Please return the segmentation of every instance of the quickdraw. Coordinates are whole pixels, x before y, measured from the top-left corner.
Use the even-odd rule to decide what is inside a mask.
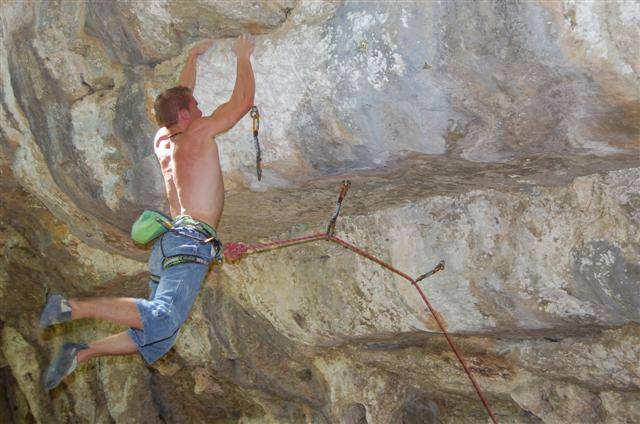
[[[338,198],[334,212],[329,222],[326,232],[327,235],[333,236],[335,232],[335,227],[338,216],[341,210],[342,203],[344,199],[351,184],[349,180],[344,180],[341,187],[341,191]]]
[[[259,126],[260,122],[260,115],[257,106],[252,106],[250,113],[252,120],[252,126],[253,136],[256,154],[256,169],[258,181],[260,181],[262,176],[261,155],[261,149],[258,137]]]

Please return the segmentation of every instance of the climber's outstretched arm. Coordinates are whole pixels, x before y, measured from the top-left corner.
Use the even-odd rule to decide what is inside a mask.
[[[205,52],[212,46],[213,42],[212,40],[203,40],[192,47],[189,51],[186,64],[180,75],[177,86],[187,86],[192,92],[194,88],[196,80],[197,58]]]
[[[203,118],[193,123],[194,130],[207,132],[205,137],[213,137],[230,129],[250,110],[254,102],[255,88],[255,83],[253,71],[251,63],[251,55],[254,49],[254,40],[252,36],[248,35],[241,35],[236,43],[235,48],[237,59],[237,69],[235,85],[230,100],[220,106],[209,116]]]

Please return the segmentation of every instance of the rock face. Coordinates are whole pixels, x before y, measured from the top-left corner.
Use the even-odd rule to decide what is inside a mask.
[[[440,332],[410,283],[327,241],[271,252],[213,268],[173,351],[149,368],[137,357],[103,358],[84,365],[49,396],[41,390],[41,373],[63,340],[91,340],[120,330],[106,323],[79,321],[42,332],[34,326],[47,291],[60,291],[72,296],[146,296],[146,251],[135,248],[128,238],[129,225],[143,208],[167,210],[160,173],[150,141],[155,131],[151,105],[156,94],[176,83],[188,46],[202,38],[214,38],[214,47],[200,58],[195,94],[206,111],[227,100],[234,83],[233,37],[245,31],[256,34],[255,68],[265,171],[262,182],[256,180],[249,117],[218,139],[227,190],[221,233],[224,240],[252,241],[302,235],[325,227],[341,178],[353,181],[337,233],[415,277],[445,259],[446,270],[421,283],[474,373],[498,419],[505,422],[640,422],[640,184],[640,6],[634,2],[355,2],[290,0],[221,2],[153,1],[5,2],[0,5],[2,28],[0,63],[0,229],[1,421],[14,422],[461,422],[487,421],[486,414]]]

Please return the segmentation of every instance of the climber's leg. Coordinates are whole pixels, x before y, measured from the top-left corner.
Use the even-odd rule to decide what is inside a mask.
[[[110,355],[123,355],[132,354],[137,352],[137,346],[129,335],[127,331],[109,336],[100,340],[89,343],[87,349],[81,350],[78,353],[78,363],[82,363],[94,357]]]
[[[120,324],[135,328],[142,329],[142,323],[140,315],[137,306],[137,299],[133,298],[92,298],[88,299],[69,299],[69,304],[72,310],[72,319],[89,318],[93,318],[107,320]]]
[[[47,297],[47,302],[40,317],[40,326],[44,328],[51,325],[81,318],[94,318],[108,320],[131,327],[141,329],[142,325],[135,298],[109,298],[65,299],[61,294],[52,294]],[[148,262],[148,266],[151,277],[149,285],[151,291],[150,300],[154,297],[162,269],[162,262],[164,258],[162,254],[161,237],[155,243]]]

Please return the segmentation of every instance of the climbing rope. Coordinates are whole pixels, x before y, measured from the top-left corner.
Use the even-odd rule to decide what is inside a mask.
[[[379,258],[360,248],[334,235],[336,222],[341,209],[342,203],[350,186],[350,182],[346,179],[342,184],[341,191],[337,201],[335,210],[331,218],[326,232],[283,240],[279,240],[249,245],[242,243],[229,243],[225,245],[224,256],[230,261],[238,260],[247,255],[320,240],[325,240],[333,242],[362,256],[376,263],[386,269],[400,276],[411,283],[416,289],[432,315],[451,349],[461,365],[489,416],[494,424],[498,423],[470,370],[464,358],[457,348],[447,331],[441,319],[439,314],[431,304],[418,283],[420,281],[431,276],[445,268],[445,261],[439,262],[433,269],[415,279]]]

